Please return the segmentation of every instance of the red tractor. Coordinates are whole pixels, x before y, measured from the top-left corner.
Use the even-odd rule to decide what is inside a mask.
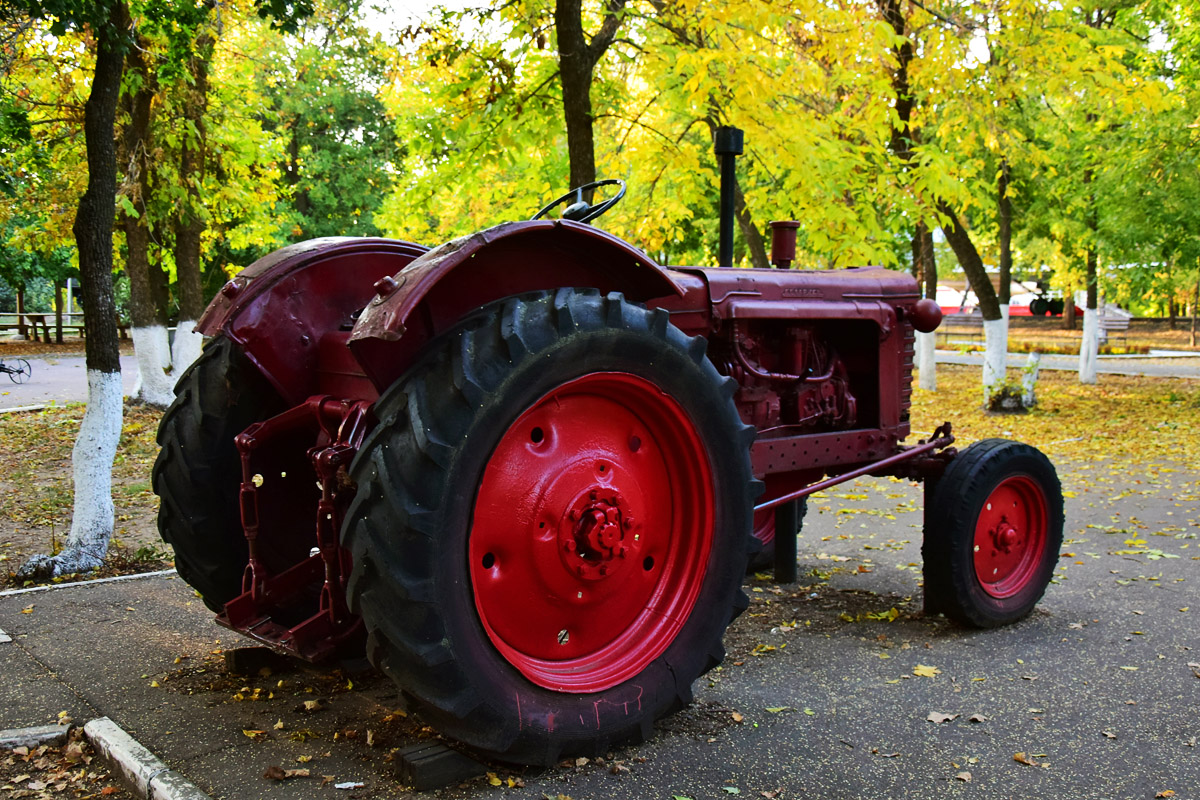
[[[972,626],[998,626],[1024,617],[1044,593],[1061,545],[1063,514],[1059,479],[1045,455],[1022,443],[987,439],[956,453],[948,424],[919,445],[907,446],[915,331],[933,331],[942,314],[906,274],[879,268],[816,270],[661,267],[635,247],[587,224],[621,197],[590,206],[578,190],[562,197],[566,218],[506,223],[434,248],[383,239],[326,238],[283,248],[248,267],[221,290],[198,326],[212,341],[176,386],[177,399],[161,423],[153,486],[162,499],[159,523],[182,575],[229,628],[312,661],[360,649],[397,684],[409,707],[441,731],[495,758],[533,764],[605,752],[615,742],[650,736],[655,721],[689,703],[694,680],[723,660],[722,632],[748,604],[742,586],[749,559],[774,537],[779,575],[794,580],[796,510],[807,494],[864,474],[925,480],[925,607]],[[775,262],[789,261],[796,224],[776,225]]]

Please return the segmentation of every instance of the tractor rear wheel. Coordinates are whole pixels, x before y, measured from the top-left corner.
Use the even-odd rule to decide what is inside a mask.
[[[613,743],[650,735],[655,720],[690,702],[692,681],[723,659],[722,632],[747,603],[740,586],[749,550],[754,488],[748,453],[753,430],[741,422],[732,399],[734,386],[705,358],[703,338],[689,338],[670,324],[666,312],[641,309],[615,294],[566,289],[495,302],[445,336],[376,405],[377,424],[350,470],[359,490],[343,527],[343,543],[354,554],[349,599],[368,627],[368,656],[399,685],[413,709],[443,732],[504,761],[549,765],[565,755],[602,755]]]
[[[1042,596],[1052,576],[1062,542],[1064,518],[1061,488],[1055,469],[1045,455],[1029,445],[1002,439],[989,439],[972,444],[956,457],[940,479],[927,484],[925,535],[923,546],[925,607],[928,613],[942,613],[963,624],[985,628],[1008,624],[1026,616]]]
[[[246,428],[281,411],[283,403],[274,389],[234,343],[223,336],[215,337],[175,385],[176,399],[162,417],[156,438],[161,449],[153,467],[152,486],[161,499],[158,520],[160,535],[174,548],[176,568],[183,579],[199,592],[208,607],[219,614],[227,601],[239,594],[249,554],[241,523],[238,498],[242,472],[234,437]]]

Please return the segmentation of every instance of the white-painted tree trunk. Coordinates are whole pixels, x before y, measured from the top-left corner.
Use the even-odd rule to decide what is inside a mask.
[[[204,339],[203,335],[195,330],[197,320],[180,320],[177,325],[172,349],[174,370],[174,375],[177,379],[200,355]]]
[[[936,379],[936,332],[916,332],[916,341],[917,361],[919,372],[919,387],[924,390],[931,391],[936,391],[937,384]]]
[[[1006,378],[1007,334],[1007,321],[1003,318],[996,320],[984,320],[985,350],[983,368],[983,392],[985,406],[990,399],[994,391],[1002,385]]]
[[[131,397],[135,401],[165,409],[174,400],[173,383],[161,366],[164,361],[170,362],[170,351],[166,328],[160,325],[131,328],[131,334],[138,366],[138,377]]]
[[[71,527],[63,550],[57,556],[38,555],[30,559],[17,573],[22,577],[51,577],[90,570],[100,566],[106,553],[114,524],[114,507],[111,488],[112,468],[122,428],[122,384],[120,372],[109,373],[88,370],[89,393],[87,406],[73,451],[74,501]]]
[[[1024,371],[1022,382],[1022,406],[1027,409],[1032,408],[1036,403],[1036,385],[1039,375],[1041,354],[1035,351],[1030,353]]]
[[[1000,309],[1004,326],[1003,333],[1004,346],[1001,351],[1001,382],[1003,382],[1007,373],[1007,362],[1008,342],[1010,326],[1010,308],[1009,304],[1000,304]]]
[[[1080,383],[1087,384],[1097,384],[1097,362],[1099,339],[1099,315],[1097,309],[1084,309],[1083,318],[1083,337],[1081,342],[1078,375]]]

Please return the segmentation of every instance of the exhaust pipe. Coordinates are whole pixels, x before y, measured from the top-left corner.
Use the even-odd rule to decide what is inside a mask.
[[[720,225],[718,263],[720,267],[731,267],[733,258],[734,193],[735,171],[735,158],[743,153],[743,131],[735,127],[721,126],[714,131],[714,150],[719,159],[721,176],[720,185],[719,223]]]

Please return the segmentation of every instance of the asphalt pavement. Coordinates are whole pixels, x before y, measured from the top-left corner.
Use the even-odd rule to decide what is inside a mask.
[[[921,613],[920,562],[921,489],[905,481],[862,479],[813,500],[799,543],[801,583],[779,588],[764,578],[747,580],[752,606],[729,630],[725,665],[697,682],[695,704],[661,723],[653,740],[613,750],[612,758],[536,771],[488,765],[493,774],[437,792],[438,797],[661,798],[1114,798],[1200,798],[1200,472],[1195,465],[1148,463],[1135,475],[1100,464],[1058,465],[1068,494],[1066,537],[1055,582],[1030,618],[996,631],[967,630]],[[215,798],[413,797],[393,778],[391,751],[431,737],[417,722],[396,714],[397,691],[381,676],[301,667],[242,677],[228,675],[220,652],[247,643],[214,624],[210,613],[178,577],[156,577],[0,597],[0,626],[13,640],[0,645],[0,728],[47,724],[64,712],[78,722],[106,715]],[[311,775],[275,782],[262,776],[269,766],[308,769]]]
[[[28,361],[32,369],[32,375],[26,383],[16,384],[6,375],[0,375],[0,412],[13,408],[53,404],[64,405],[68,403],[87,401],[87,380],[85,359],[83,355],[59,356],[42,356],[6,357],[6,363],[20,357]],[[120,358],[123,388],[126,396],[132,391],[137,377],[137,361],[132,355],[124,355]]]

